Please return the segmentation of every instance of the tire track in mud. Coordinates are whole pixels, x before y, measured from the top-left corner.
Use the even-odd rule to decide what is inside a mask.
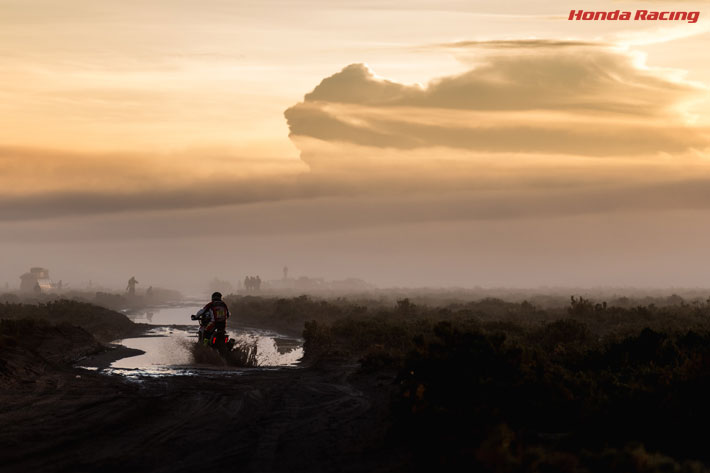
[[[298,377],[286,386],[279,386],[277,392],[267,396],[268,402],[263,407],[271,413],[263,420],[258,432],[257,446],[248,471],[332,471],[334,465],[340,460],[337,451],[325,447],[336,439],[343,439],[342,425],[349,423],[366,412],[371,407],[371,402],[363,393],[346,382],[347,375],[341,375],[334,379],[326,381],[319,380],[311,372],[302,377]]]
[[[286,471],[297,472],[342,471],[343,456],[356,455],[367,425],[371,399],[347,381],[354,368],[343,366],[323,371],[305,368],[267,371],[258,369],[237,375],[205,376],[184,376],[128,381],[115,376],[91,375],[79,380],[66,380],[67,387],[50,391],[26,389],[21,393],[0,392],[0,425],[8,425],[9,429],[0,429],[0,455],[5,461],[3,471],[69,471],[174,472],[177,464],[180,470],[220,468],[230,465],[240,472]]]

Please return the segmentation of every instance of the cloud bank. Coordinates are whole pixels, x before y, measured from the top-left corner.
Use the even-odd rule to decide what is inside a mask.
[[[224,152],[201,150],[161,155],[129,154],[79,154],[27,148],[0,148],[0,220],[12,221],[114,213],[200,209],[269,202],[310,201],[321,198],[375,199],[374,207],[391,210],[354,220],[361,224],[380,224],[406,214],[411,220],[509,218],[530,215],[553,215],[655,208],[706,208],[705,184],[710,182],[710,168],[706,156],[710,136],[707,129],[689,125],[683,106],[707,95],[707,89],[664,71],[643,66],[632,54],[601,44],[554,40],[488,41],[471,41],[438,46],[459,49],[487,47],[495,53],[482,56],[477,66],[461,75],[440,78],[426,85],[404,84],[381,78],[363,64],[352,64],[321,81],[302,101],[284,111],[292,140],[300,150],[302,161],[253,159]],[[415,207],[409,212],[402,209],[407,201]]]
[[[324,80],[298,104],[285,111],[292,138],[302,150],[302,158],[313,166],[329,165],[324,159],[308,160],[318,149],[301,147],[304,138],[370,147],[374,149],[391,148],[406,150],[437,147],[468,150],[472,152],[558,154],[585,156],[649,156],[661,153],[675,154],[708,148],[708,130],[688,126],[682,107],[707,95],[707,88],[671,76],[667,71],[650,69],[640,64],[633,55],[604,45],[566,41],[527,40],[453,43],[456,48],[485,45],[494,49],[505,49],[505,53],[485,56],[479,66],[460,75],[441,78],[425,86],[401,84],[378,77],[365,64],[352,64]],[[337,165],[338,157],[332,156],[333,165]]]

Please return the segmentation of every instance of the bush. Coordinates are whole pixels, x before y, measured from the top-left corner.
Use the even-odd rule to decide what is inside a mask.
[[[707,301],[674,305],[634,305],[629,301],[622,307],[575,297],[568,308],[541,310],[528,303],[514,304],[491,300],[435,308],[404,302],[354,315],[343,309],[341,317],[315,319],[305,324],[305,358],[338,357],[361,360],[362,372],[398,369],[391,410],[393,425],[392,442],[412,455],[411,469],[425,471],[451,470],[472,471],[617,471],[706,471],[696,460],[710,461],[702,431],[710,422],[710,315]]]

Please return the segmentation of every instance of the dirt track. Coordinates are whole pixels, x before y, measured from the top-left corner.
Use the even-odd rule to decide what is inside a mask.
[[[0,389],[0,456],[3,471],[33,472],[146,471],[208,471],[225,468],[231,471],[270,472],[392,471],[388,464],[392,456],[379,448],[386,434],[385,417],[391,382],[356,374],[356,364],[335,363],[328,366],[270,371],[254,369],[241,374],[167,377],[132,381],[119,377],[76,371],[44,375],[33,384],[20,384]]]

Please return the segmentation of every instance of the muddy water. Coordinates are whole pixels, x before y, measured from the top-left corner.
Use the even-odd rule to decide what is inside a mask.
[[[151,325],[195,325],[198,323],[190,320],[190,315],[194,314],[202,308],[205,304],[186,304],[180,306],[172,307],[145,309],[138,312],[127,312],[125,315],[135,322],[140,323],[145,323]]]
[[[127,314],[134,322],[146,323],[153,326],[144,336],[119,340],[115,342],[129,348],[142,351],[140,355],[125,357],[113,362],[104,372],[132,376],[196,375],[208,370],[212,372],[239,372],[239,369],[214,366],[194,365],[189,350],[191,344],[197,341],[198,322],[190,320],[190,315],[195,313],[203,306],[193,305],[153,309],[137,314]],[[282,335],[275,332],[228,324],[228,335],[239,342],[257,346],[257,361],[259,368],[296,366],[303,354],[302,340]]]

